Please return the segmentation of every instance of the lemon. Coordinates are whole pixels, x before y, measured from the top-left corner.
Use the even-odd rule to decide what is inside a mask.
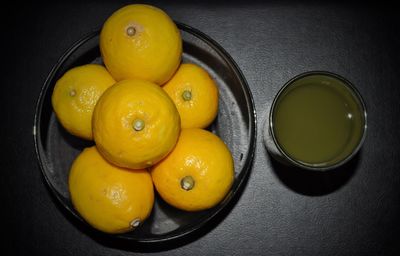
[[[176,105],[181,118],[181,128],[204,128],[210,125],[215,118],[218,112],[218,88],[215,82],[203,68],[197,65],[188,63],[181,65],[173,77],[163,87],[163,88],[173,100]]]
[[[182,129],[179,139],[173,151],[165,158],[151,169],[151,173],[154,185],[162,198],[171,205],[177,208],[188,211],[195,211],[208,209],[218,204],[224,198],[231,188],[234,178],[233,160],[230,151],[224,143],[219,137],[208,131],[196,128],[191,129]]]
[[[95,146],[85,149],[76,159],[73,163],[69,176],[69,189],[73,205],[82,217],[91,225],[95,228],[104,232],[111,233],[122,233],[132,230],[145,221],[150,214],[154,203],[154,193],[153,186],[150,174],[145,170],[129,170],[112,165],[102,158]]]
[[[98,99],[106,89],[116,82],[103,66],[95,64],[88,64],[73,68],[68,71],[57,81],[52,94],[52,105],[58,119],[64,128],[70,133],[76,136],[89,140],[93,139],[92,132],[92,116],[93,110]]]
[[[180,130],[180,119],[179,114],[174,104],[167,94],[157,85],[148,81],[138,80],[123,80],[106,90],[96,105],[93,116],[93,130],[95,142],[100,152],[107,160],[116,165],[134,169],[139,169],[149,167],[158,162],[170,152],[176,143]]]
[[[141,4],[132,4],[124,7],[116,11],[107,19],[102,28],[100,36],[100,49],[103,60],[107,68],[116,80],[135,78],[151,81],[160,85],[166,82],[171,77],[178,67],[180,63],[182,52],[182,41],[180,33],[176,25],[166,13],[160,9],[153,6]]]

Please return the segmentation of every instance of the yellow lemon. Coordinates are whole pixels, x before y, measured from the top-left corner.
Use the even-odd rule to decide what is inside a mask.
[[[106,90],[96,105],[93,117],[93,130],[95,142],[101,154],[112,163],[119,166],[135,169],[139,169],[148,167],[158,162],[170,152],[176,143],[180,130],[180,119],[179,114],[174,104],[167,94],[157,85],[148,81],[138,80],[123,80]]]
[[[52,96],[52,105],[58,119],[64,128],[73,135],[90,140],[93,138],[92,133],[92,116],[93,110],[98,99],[106,89],[115,83],[115,81],[103,66],[94,64],[89,64],[69,69],[56,83]]]
[[[193,64],[182,64],[172,78],[162,87],[172,99],[176,105],[180,115],[182,128],[204,128],[211,124],[218,112],[218,89],[214,81],[204,69],[197,65]]]
[[[154,202],[154,193],[153,186],[150,174],[145,170],[130,170],[114,166],[106,161],[99,153],[95,146],[85,149],[76,159],[73,164],[69,176],[69,189],[73,205],[82,217],[91,225],[97,229],[109,233],[122,233],[132,230],[140,225],[150,215]]]
[[[233,160],[230,151],[221,139],[209,131],[194,128],[192,129],[182,129],[179,139],[173,151],[159,163],[152,168],[151,173],[154,185],[162,198],[171,205],[183,210],[190,211],[204,210],[212,207],[219,203],[226,195],[229,191],[232,185],[234,178]]]
[[[100,48],[103,60],[107,68],[116,80],[135,78],[151,81],[160,85],[166,82],[173,75],[180,63],[182,51],[182,41],[180,33],[176,25],[165,12],[153,6],[141,4],[132,4],[124,7],[118,10],[109,17],[104,24],[100,36]]]

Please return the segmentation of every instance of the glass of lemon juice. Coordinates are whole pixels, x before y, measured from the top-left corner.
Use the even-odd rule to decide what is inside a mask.
[[[276,95],[271,107],[269,119],[266,123],[264,138],[267,149],[274,158],[284,163],[302,168],[314,170],[328,170],[340,166],[352,158],[359,150],[365,138],[367,123],[366,107],[361,96],[354,86],[344,78],[332,73],[323,71],[314,71],[301,74],[287,82]]]

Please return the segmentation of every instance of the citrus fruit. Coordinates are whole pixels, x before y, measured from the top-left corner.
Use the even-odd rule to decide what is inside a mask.
[[[166,13],[160,9],[149,5],[139,4],[130,4],[116,11],[106,20],[101,31],[100,38],[100,48],[103,60],[107,68],[116,80],[135,78],[151,81],[160,85],[166,82],[171,77],[178,67],[180,63],[182,51],[182,41],[180,33],[176,25]]]
[[[173,100],[176,105],[180,115],[182,128],[204,128],[211,124],[211,123],[216,117],[218,110],[218,89],[214,81],[204,69],[197,65],[188,63],[181,65],[175,74],[163,87],[163,88]]]
[[[95,64],[89,64],[73,68],[66,72],[56,83],[52,96],[52,105],[58,119],[64,128],[73,135],[90,140],[93,138],[92,133],[92,127],[91,123],[93,110],[98,99],[106,89],[115,83],[115,81],[103,66]]]
[[[151,82],[140,80],[123,80],[106,90],[96,105],[93,116],[93,130],[95,142],[101,154],[112,163],[119,166],[135,169],[139,169],[148,167],[156,163],[168,154],[175,145],[179,135],[180,129],[180,119],[179,114],[174,104],[167,94],[157,85]]]
[[[162,198],[171,205],[177,208],[188,211],[194,211],[207,209],[213,207],[223,199],[230,189],[234,179],[233,159],[229,150],[222,140],[219,137],[208,131],[196,128],[190,129],[182,129],[179,139],[173,151],[165,158],[151,169],[151,173],[154,185]]]
[[[85,149],[74,161],[69,174],[69,189],[73,205],[82,217],[91,225],[99,230],[109,233],[121,233],[129,231],[140,225],[149,216],[153,206],[154,200],[154,193],[153,186],[150,174],[145,170],[130,170],[118,167],[109,163],[100,155],[95,146]]]

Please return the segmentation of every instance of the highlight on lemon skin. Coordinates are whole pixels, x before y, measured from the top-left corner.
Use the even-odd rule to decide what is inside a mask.
[[[170,79],[180,64],[182,52],[182,40],[180,32],[173,20],[162,10],[153,6],[142,4],[130,4],[116,11],[107,19],[102,28],[100,35],[100,49],[103,60],[107,68],[117,81],[136,78],[150,81],[155,83],[161,85]]]
[[[151,82],[142,80],[124,80],[117,83],[106,91],[99,100],[95,108],[93,116],[93,132],[95,142],[101,154],[109,161],[117,166],[135,169],[147,168],[157,163],[169,153],[175,145],[179,135],[180,129],[180,119],[179,114],[174,104],[167,94],[157,85]]]
[[[192,63],[185,63],[180,65],[177,71],[171,79],[163,87],[174,102],[179,112],[181,119],[181,124],[182,128],[205,128],[210,125],[217,115],[218,111],[218,88],[215,82],[204,68]]]
[[[173,151],[159,163],[151,168],[151,173],[154,185],[160,195],[168,204],[185,211],[196,211],[208,209],[215,206],[222,201],[230,190],[234,180],[234,169],[232,156],[228,148],[220,138],[211,132],[201,129],[193,128],[191,129],[182,129],[179,139]]]
[[[69,174],[69,189],[73,206],[84,219],[92,226],[101,231],[108,233],[124,233],[135,229],[141,225],[149,216],[153,207],[154,201],[154,191],[152,181],[150,175],[147,170],[130,170],[113,165],[106,161],[99,153],[95,146],[85,149],[74,161]]]
[[[66,130],[70,133],[81,138],[89,140],[93,140],[92,127],[92,114],[95,106],[98,100],[104,91],[116,82],[103,65],[92,64],[88,64],[81,66],[75,67],[66,72],[56,83],[52,96],[52,105],[55,113],[59,121]]]

